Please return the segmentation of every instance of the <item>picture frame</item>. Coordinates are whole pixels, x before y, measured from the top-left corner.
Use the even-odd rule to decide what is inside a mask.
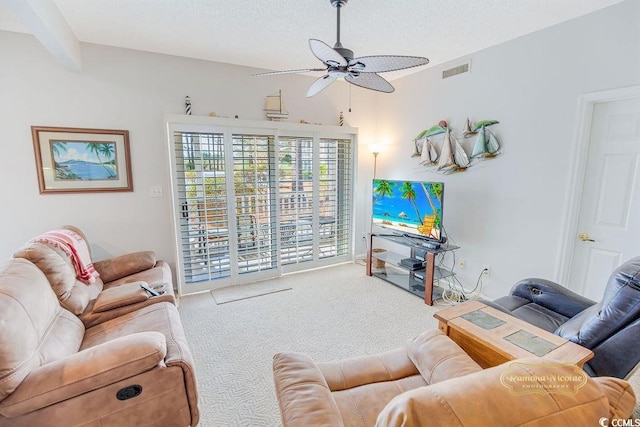
[[[133,190],[129,144],[129,131],[122,130],[57,127],[31,126],[40,194],[74,193],[83,192],[129,192]]]

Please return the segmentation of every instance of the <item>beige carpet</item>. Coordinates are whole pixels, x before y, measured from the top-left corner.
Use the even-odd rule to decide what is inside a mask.
[[[195,358],[200,398],[201,427],[218,426],[280,426],[280,421],[271,372],[273,354],[280,351],[303,351],[319,362],[384,351],[403,345],[411,337],[427,329],[435,328],[437,324],[432,314],[444,306],[427,307],[421,299],[376,278],[367,277],[363,265],[347,264],[341,266],[284,277],[271,282],[293,288],[287,292],[279,292],[217,306],[210,292],[181,298],[180,310],[188,340]],[[640,395],[640,373],[631,378],[636,394]]]
[[[241,300],[265,295],[273,293],[280,292],[293,289],[289,286],[283,285],[276,281],[271,280],[267,281],[249,284],[233,286],[212,290],[211,294],[218,305]]]

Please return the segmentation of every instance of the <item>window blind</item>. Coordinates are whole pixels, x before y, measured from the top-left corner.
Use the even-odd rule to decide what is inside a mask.
[[[263,127],[239,127],[225,121],[225,125],[212,126],[183,124],[170,131],[173,162],[174,198],[176,205],[176,237],[179,244],[180,290],[184,294],[233,284],[244,283],[293,271],[350,260],[352,256],[352,241],[354,136],[334,137],[322,135],[326,130],[318,125],[308,132],[305,126],[285,124],[281,130],[277,125]]]

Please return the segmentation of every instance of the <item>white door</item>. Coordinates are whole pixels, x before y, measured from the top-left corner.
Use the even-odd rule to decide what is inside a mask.
[[[569,282],[576,291],[593,300],[600,300],[611,272],[623,262],[640,254],[640,98],[628,99],[596,103],[594,105],[583,191]]]

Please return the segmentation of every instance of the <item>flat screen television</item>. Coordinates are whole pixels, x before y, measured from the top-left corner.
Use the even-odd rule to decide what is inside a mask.
[[[372,204],[373,224],[379,226],[390,229],[403,235],[407,234],[413,237],[418,237],[440,243],[445,241],[442,231],[443,217],[443,207],[444,183],[438,182],[401,181],[373,179]]]

